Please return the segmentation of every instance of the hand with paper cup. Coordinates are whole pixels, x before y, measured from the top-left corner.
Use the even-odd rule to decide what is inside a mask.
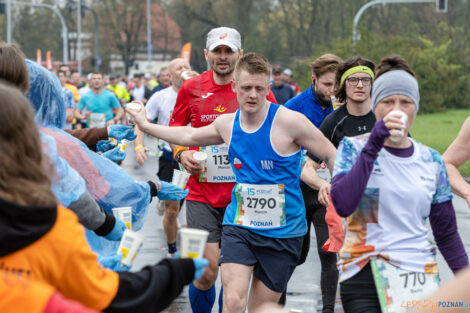
[[[107,139],[109,140],[101,140],[97,142],[96,147],[96,151],[100,152],[104,152],[109,150],[115,147],[116,146],[111,143],[111,139]]]
[[[118,250],[118,254],[122,255],[123,257],[121,261],[122,265],[130,266],[134,260],[143,244],[145,237],[138,233],[130,230],[126,229],[120,243]]]
[[[182,188],[173,184],[167,182],[161,181],[161,188],[158,193],[157,196],[160,200],[167,200],[178,201],[184,199],[187,195],[189,191]]]
[[[204,258],[193,258],[194,268],[195,266],[194,280],[197,280],[203,275],[204,271],[208,264],[208,260]],[[181,256],[179,252],[176,252],[172,257],[172,259],[180,259]]]
[[[112,254],[108,256],[106,256],[98,255],[98,262],[104,267],[112,270],[121,272],[122,271],[129,271],[131,267],[132,266],[125,266],[121,264],[122,256],[123,255],[117,254]]]
[[[118,146],[102,154],[103,156],[116,163],[125,159],[126,155],[126,153],[124,152],[120,152],[120,149],[122,149]]]
[[[130,141],[132,141],[137,137],[132,127],[125,125],[119,124],[117,125],[113,125],[109,126],[108,131],[108,136],[114,138],[115,138],[120,141],[124,139],[126,139]]]
[[[205,269],[209,263],[207,259],[202,258],[193,259],[193,260],[195,268],[194,280],[198,280],[203,274]]]
[[[140,126],[141,125],[149,122],[146,117],[146,111],[144,106],[141,102],[137,101],[133,101],[132,103],[136,103],[140,104],[140,109],[137,109],[133,106],[126,106],[125,110],[128,114],[130,118],[134,120],[136,124]]]

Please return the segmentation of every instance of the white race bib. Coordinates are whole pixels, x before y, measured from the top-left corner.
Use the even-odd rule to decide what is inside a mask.
[[[419,272],[408,271],[392,265],[380,258],[371,258],[371,265],[377,291],[381,307],[382,313],[390,313],[405,312],[406,302],[421,300],[426,296],[431,294],[439,288],[440,279],[438,274],[430,274]]]
[[[239,183],[235,189],[235,193],[237,201],[237,211],[234,223],[251,228],[260,229],[266,229],[284,227],[285,226],[285,201],[284,184],[265,185],[255,185]]]
[[[106,114],[104,113],[91,113],[89,120],[89,127],[91,128],[95,127],[99,128],[103,128],[106,127]]]
[[[201,174],[200,173],[199,180],[201,182],[220,183],[225,182],[223,183],[235,182],[235,175],[231,167],[228,156],[228,147],[225,143],[221,145],[210,146],[204,147],[200,147],[200,151],[207,153],[207,158]]]
[[[328,182],[329,183],[331,183],[331,174],[327,165],[323,160],[321,164],[320,163],[317,169],[317,173],[321,179],[322,179]]]

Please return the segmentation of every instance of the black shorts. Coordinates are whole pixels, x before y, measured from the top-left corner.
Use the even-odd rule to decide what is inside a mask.
[[[157,175],[158,177],[161,181],[170,182],[172,181],[173,174],[173,170],[175,169],[179,169],[179,164],[173,159],[169,159],[165,156],[161,156],[159,159],[159,169]]]
[[[303,236],[292,238],[274,238],[262,236],[245,228],[228,225],[224,225],[222,231],[221,251],[219,259],[219,265],[223,263],[233,263],[254,266],[254,271],[253,275],[265,284],[269,289],[280,293],[286,290],[287,284],[299,260],[302,246]]]
[[[225,211],[225,207],[219,208],[213,207],[206,203],[200,202],[198,201],[186,200],[186,211],[187,223],[188,227],[192,228],[201,229],[208,231],[209,235],[207,241],[209,243],[215,243],[220,242],[221,238],[222,228],[222,224]]]

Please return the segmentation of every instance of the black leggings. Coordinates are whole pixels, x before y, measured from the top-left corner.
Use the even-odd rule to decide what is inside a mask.
[[[342,303],[345,313],[381,313],[380,305],[371,269],[370,263],[368,263],[361,271],[351,278],[340,283],[340,290]]]
[[[302,183],[301,187],[306,209],[306,217],[308,228],[307,234],[305,235],[299,265],[304,263],[308,254],[310,245],[310,236],[311,224],[313,223],[315,231],[317,243],[317,250],[321,264],[321,280],[320,284],[321,288],[323,307],[322,311],[327,312],[334,311],[335,302],[338,279],[338,270],[336,266],[337,258],[335,253],[325,251],[322,247],[329,237],[328,227],[325,220],[326,208],[318,202],[318,193],[313,191],[306,185]]]

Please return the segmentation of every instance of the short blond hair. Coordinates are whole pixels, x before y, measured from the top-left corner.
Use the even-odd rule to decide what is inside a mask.
[[[234,75],[237,79],[238,78],[242,70],[246,71],[250,74],[264,74],[270,77],[271,71],[271,67],[266,57],[261,54],[251,52],[253,53],[248,53],[240,58],[235,66]]]

